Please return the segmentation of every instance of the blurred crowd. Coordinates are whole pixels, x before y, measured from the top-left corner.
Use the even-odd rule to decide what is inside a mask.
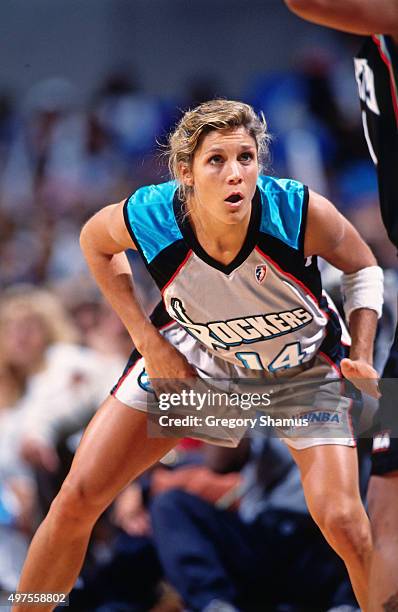
[[[157,142],[164,143],[181,110],[223,93],[209,80],[192,82],[182,100],[163,99],[143,92],[130,74],[114,72],[102,84],[84,108],[72,83],[59,76],[36,84],[22,100],[14,101],[6,91],[0,93],[0,448],[0,589],[14,590],[30,538],[41,521],[68,470],[83,429],[120,374],[131,351],[131,341],[119,320],[102,300],[87,273],[78,245],[79,228],[90,215],[107,203],[121,201],[141,185],[168,180],[167,165]],[[121,495],[96,526],[86,564],[71,596],[71,609],[97,612],[138,611],[200,611],[273,610],[281,612],[316,611],[355,605],[344,568],[308,515],[297,470],[284,446],[277,440],[253,437],[235,450],[215,449],[186,440]],[[298,59],[294,71],[256,76],[240,97],[265,114],[274,141],[268,172],[297,178],[332,199],[363,233],[384,267],[392,269],[389,282],[396,291],[396,257],[386,238],[379,218],[376,181],[363,137],[359,109],[345,90],[352,91],[353,73],[321,51]],[[150,311],[159,297],[135,253],[128,253],[143,305]]]
[[[141,90],[132,74],[114,72],[103,83],[85,106],[72,84],[59,76],[39,82],[16,103],[7,92],[0,92],[0,231],[2,238],[0,246],[0,286],[4,287],[17,282],[50,283],[75,276],[86,270],[76,241],[81,225],[92,213],[105,204],[122,200],[139,186],[168,179],[167,167],[160,143],[165,144],[169,132],[179,115],[178,111],[219,95],[226,96],[210,78],[190,83],[184,96],[177,99],[155,97]],[[240,97],[265,114],[273,140],[272,157],[268,171],[300,180],[331,199],[354,221],[385,266],[396,266],[395,255],[389,247],[378,215],[376,179],[364,139],[351,66],[346,61],[350,51],[344,50],[345,62],[338,61],[325,51],[315,49],[299,55],[293,71],[269,73],[252,78]]]
[[[266,609],[284,612],[326,610],[343,605],[355,605],[349,582],[342,563],[328,545],[308,514],[298,471],[285,445],[277,438],[254,435],[251,440],[245,439],[236,450],[213,447],[186,439],[136,482],[122,492],[96,526],[83,570],[71,595],[71,610],[110,612],[181,612],[185,610],[213,612],[262,611]],[[82,296],[78,307],[67,309],[54,291],[21,284],[5,290],[0,303],[0,343],[1,347],[0,380],[0,590],[14,590],[30,538],[45,515],[70,466],[83,429],[117,378],[131,350],[131,342],[123,326],[110,309],[94,296]]]

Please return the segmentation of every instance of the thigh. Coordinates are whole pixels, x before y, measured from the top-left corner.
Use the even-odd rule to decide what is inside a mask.
[[[326,506],[342,508],[354,504],[361,504],[359,485],[357,449],[353,447],[335,444],[326,444],[319,446],[315,446],[301,450],[295,450],[289,446],[290,451],[300,470],[303,487],[308,507],[313,517]]]
[[[301,450],[314,446],[342,445],[355,447],[355,437],[352,419],[360,409],[359,394],[350,387],[342,378],[335,366],[326,355],[318,354],[314,359],[312,365],[295,374],[286,384],[281,381],[273,402],[276,411],[281,411],[281,416],[290,418],[286,426],[278,427],[276,432],[292,449]]]
[[[125,405],[111,395],[106,399],[89,424],[83,436],[75,456],[69,473],[63,485],[64,492],[71,488],[78,491],[80,495],[105,508],[119,492],[123,488],[132,480],[137,477],[176,445],[178,438],[150,438],[147,433],[147,414]]]

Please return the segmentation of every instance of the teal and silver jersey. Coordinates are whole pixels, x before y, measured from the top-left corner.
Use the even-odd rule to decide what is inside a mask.
[[[176,321],[211,353],[233,364],[255,370],[263,369],[271,372],[297,366],[312,359],[321,348],[333,362],[338,362],[341,355],[341,330],[338,318],[329,308],[323,295],[316,257],[308,258],[304,257],[304,241],[309,189],[297,181],[260,175],[252,205],[251,217],[246,238],[241,250],[230,264],[224,265],[210,257],[199,244],[187,219],[183,216],[176,183],[170,182],[141,188],[126,201],[124,209],[126,225],[151,274],[162,291],[164,306],[169,318]],[[163,311],[159,323],[168,322]]]

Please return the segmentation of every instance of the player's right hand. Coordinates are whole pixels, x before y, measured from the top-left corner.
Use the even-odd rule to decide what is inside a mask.
[[[150,348],[144,353],[145,363],[145,368],[155,392],[158,396],[161,392],[178,392],[179,389],[189,387],[189,379],[196,379],[198,375],[195,369],[187,360],[183,354],[178,351],[175,347],[159,334],[151,344]]]
[[[364,360],[358,359],[354,360],[346,358],[341,361],[341,371],[344,377],[351,381],[360,391],[367,394],[376,399],[380,399],[381,395],[379,390],[378,383],[379,376],[376,370],[368,363]]]

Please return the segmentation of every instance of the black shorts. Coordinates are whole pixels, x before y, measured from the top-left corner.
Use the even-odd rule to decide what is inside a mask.
[[[398,329],[397,327],[387,363],[384,369],[383,376],[380,382],[380,389],[382,393],[378,411],[375,418],[373,439],[371,475],[384,475],[394,471],[398,471]]]
[[[382,476],[398,470],[398,438],[391,438],[388,431],[383,431],[373,436],[373,440],[372,461],[371,474]]]

